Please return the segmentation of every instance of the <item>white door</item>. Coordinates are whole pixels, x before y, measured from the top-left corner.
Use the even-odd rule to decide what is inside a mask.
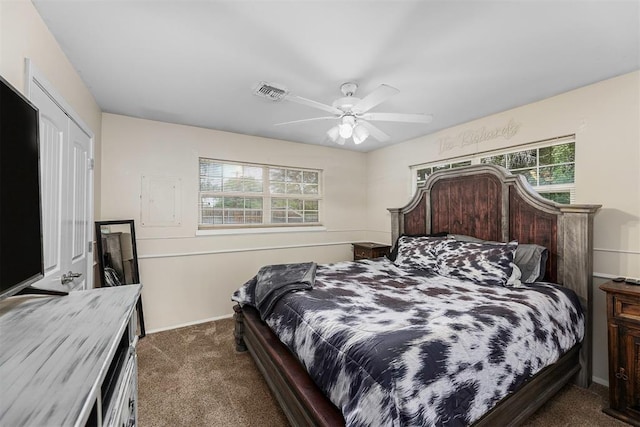
[[[44,279],[34,284],[33,287],[62,291],[85,289],[87,284],[88,267],[92,265],[89,251],[91,214],[90,209],[90,165],[91,139],[38,84],[31,84],[30,99],[40,110],[40,136],[43,242],[45,275]]]
[[[69,123],[69,148],[68,187],[68,202],[69,213],[65,219],[68,225],[68,235],[70,247],[68,260],[69,264],[63,271],[81,273],[80,277],[72,278],[76,289],[87,289],[87,276],[92,270],[92,252],[89,252],[92,239],[90,235],[91,226],[90,222],[91,216],[90,180],[91,160],[90,152],[91,138],[70,118]]]

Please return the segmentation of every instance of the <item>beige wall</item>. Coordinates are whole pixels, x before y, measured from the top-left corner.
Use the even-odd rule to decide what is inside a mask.
[[[101,111],[91,94],[51,34],[30,0],[0,0],[0,74],[15,87],[24,93],[25,85],[25,59],[30,58],[33,63],[91,130],[94,134],[94,149],[96,164],[94,176],[94,206],[96,213],[99,209],[100,169],[100,147]]]
[[[362,240],[365,234],[366,196],[366,154],[348,151],[139,119],[104,113],[102,132],[103,142],[102,219],[135,219],[146,323],[150,331],[232,314],[231,293],[253,276],[260,267],[267,264],[305,261],[330,262],[351,258],[351,247],[347,242]],[[196,236],[198,213],[198,157],[319,169],[323,169],[323,221],[326,231],[231,235]],[[175,226],[149,226],[141,222],[141,205],[144,194],[142,176],[175,179],[179,184],[180,224]]]
[[[594,221],[594,270],[599,279],[594,281],[595,308],[594,376],[604,380],[608,379],[606,356],[606,332],[604,302],[604,293],[597,288],[604,278],[614,276],[640,277],[640,72],[634,72],[544,100],[487,117],[407,142],[371,152],[367,158],[368,180],[368,239],[388,242],[390,238],[390,216],[385,208],[404,206],[410,198],[411,188],[410,166],[572,134],[576,134],[576,203],[603,204]],[[439,142],[454,139],[465,132],[502,128],[512,120],[518,127],[517,133],[508,139],[501,136],[473,144],[442,150]]]

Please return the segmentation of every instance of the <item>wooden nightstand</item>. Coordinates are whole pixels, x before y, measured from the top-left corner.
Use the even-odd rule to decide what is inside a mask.
[[[388,255],[391,247],[387,245],[370,242],[360,242],[356,243],[353,243],[354,260],[366,259],[370,259],[384,256]]]
[[[622,282],[608,282],[601,285],[600,289],[607,293],[608,352],[609,362],[609,373],[610,407],[603,410],[605,413],[636,426],[640,426],[640,286],[629,285]]]

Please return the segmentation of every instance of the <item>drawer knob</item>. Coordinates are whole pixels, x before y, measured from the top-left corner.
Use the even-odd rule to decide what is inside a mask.
[[[621,379],[624,381],[626,381],[628,380],[628,376],[626,375],[625,370],[624,368],[620,368],[618,372],[615,374],[616,378]]]

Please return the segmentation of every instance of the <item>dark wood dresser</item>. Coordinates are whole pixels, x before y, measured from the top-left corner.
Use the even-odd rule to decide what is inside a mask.
[[[640,286],[611,281],[601,285],[600,289],[607,293],[608,352],[609,364],[609,375],[610,407],[603,410],[607,414],[636,426],[640,426]]]
[[[369,259],[381,257],[389,254],[390,249],[389,245],[380,244],[371,242],[360,242],[351,244],[353,245],[354,260]]]

